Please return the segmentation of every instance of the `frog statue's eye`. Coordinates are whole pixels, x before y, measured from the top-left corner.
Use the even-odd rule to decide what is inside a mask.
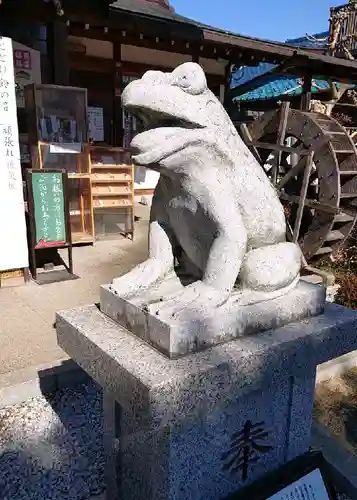
[[[171,85],[179,87],[184,91],[189,94],[194,95],[198,95],[204,92],[207,87],[206,77],[201,67],[194,63],[185,63],[180,66],[173,71],[171,75]]]

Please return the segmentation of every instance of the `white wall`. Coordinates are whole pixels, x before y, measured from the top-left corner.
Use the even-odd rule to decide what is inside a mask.
[[[151,170],[144,167],[135,167],[135,177],[134,188],[135,190],[140,189],[153,189],[155,188],[159,178],[159,173]]]

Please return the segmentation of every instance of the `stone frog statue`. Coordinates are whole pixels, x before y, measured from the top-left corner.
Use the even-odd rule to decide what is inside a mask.
[[[262,168],[241,139],[220,102],[208,88],[205,75],[201,67],[195,63],[184,63],[171,72],[149,71],[141,78],[129,84],[122,94],[122,106],[141,119],[145,126],[145,131],[137,135],[132,142],[134,164],[160,172],[160,177],[152,201],[149,231],[149,258],[127,274],[113,280],[111,287],[119,296],[129,299],[146,292],[173,273],[175,260],[182,274],[190,279],[175,292],[146,305],[151,313],[173,317],[188,306],[213,309],[232,299],[239,304],[245,305],[278,297],[295,287],[298,281],[301,264],[301,253],[298,246],[285,240],[286,226],[283,208],[274,189]]]

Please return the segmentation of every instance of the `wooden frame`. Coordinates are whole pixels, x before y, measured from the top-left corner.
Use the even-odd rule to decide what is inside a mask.
[[[33,279],[37,281],[36,251],[48,248],[53,248],[57,249],[64,248],[68,248],[68,265],[61,259],[62,263],[70,274],[73,274],[72,240],[70,223],[69,212],[68,187],[68,178],[65,170],[45,169],[27,169],[26,173],[27,195],[27,202],[29,226],[29,251],[30,269]],[[62,174],[63,197],[66,238],[66,243],[57,245],[55,244],[40,248],[36,246],[36,231],[35,208],[35,202],[33,194],[32,179],[32,175],[35,173]]]
[[[32,144],[39,142],[45,143],[49,143],[52,141],[45,141],[39,134],[39,130],[38,126],[39,120],[36,93],[44,91],[70,92],[81,93],[84,95],[83,100],[84,104],[83,117],[85,121],[84,126],[81,124],[85,134],[81,142],[84,144],[88,142],[88,136],[87,138],[88,130],[87,117],[88,113],[87,104],[87,89],[73,86],[66,86],[51,84],[30,84],[25,87],[25,93],[26,109],[28,114],[29,132],[29,139]]]
[[[38,104],[36,96],[36,92],[51,90],[60,94],[67,92],[74,92],[82,95],[81,100],[83,100],[83,110],[79,110],[79,106],[75,108],[75,115],[78,126],[78,130],[83,134],[82,147],[81,152],[71,155],[76,164],[76,172],[68,172],[68,181],[78,181],[81,186],[86,179],[88,184],[88,195],[89,213],[88,224],[86,229],[85,219],[84,196],[81,194],[74,200],[79,207],[79,214],[78,210],[70,211],[70,221],[74,221],[74,217],[80,216],[79,224],[82,228],[82,232],[78,232],[72,231],[72,244],[90,244],[94,242],[94,220],[92,202],[90,175],[90,163],[88,137],[88,111],[87,98],[88,92],[86,88],[82,88],[71,86],[66,86],[42,84],[32,84],[26,87],[25,92],[26,106],[28,115],[29,127],[29,138],[32,164],[33,168],[41,170],[46,170],[44,163],[43,154],[43,147],[49,147],[53,142],[46,140],[42,140],[39,130],[39,125]],[[77,114],[83,115],[78,118]],[[53,170],[50,166],[48,170]],[[57,171],[62,170],[60,167]]]

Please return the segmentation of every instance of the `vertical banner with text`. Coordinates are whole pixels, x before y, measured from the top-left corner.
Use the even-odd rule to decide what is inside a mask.
[[[21,169],[15,88],[12,41],[8,38],[0,37],[0,271],[23,268],[28,267],[28,250]]]

